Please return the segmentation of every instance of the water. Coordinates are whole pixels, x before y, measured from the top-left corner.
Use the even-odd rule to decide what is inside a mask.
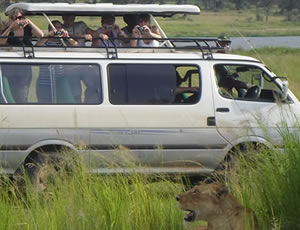
[[[247,50],[255,48],[266,47],[285,47],[296,48],[300,48],[300,36],[277,36],[275,37],[232,37],[231,49],[245,49]]]

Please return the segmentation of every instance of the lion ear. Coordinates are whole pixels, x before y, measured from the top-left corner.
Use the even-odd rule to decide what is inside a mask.
[[[216,192],[217,192],[216,195],[218,199],[224,198],[228,193],[229,192],[228,188],[224,185],[223,185],[219,188],[218,188]]]

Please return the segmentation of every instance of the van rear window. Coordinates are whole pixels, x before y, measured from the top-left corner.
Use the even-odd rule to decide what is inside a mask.
[[[102,96],[100,76],[100,70],[98,65],[80,64],[1,64],[1,79],[0,83],[1,93],[0,103],[5,104],[100,104],[102,101]]]
[[[198,102],[200,98],[201,87],[200,86],[200,73],[198,67],[193,65],[161,64],[112,64],[108,66],[109,88],[109,99],[112,104],[121,105],[153,105],[182,104],[193,104]]]

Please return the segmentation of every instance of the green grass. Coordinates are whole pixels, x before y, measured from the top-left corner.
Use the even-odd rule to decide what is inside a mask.
[[[183,230],[183,211],[178,208],[175,197],[185,189],[182,180],[172,181],[161,175],[152,176],[133,173],[129,175],[118,174],[97,176],[87,173],[81,163],[72,174],[57,173],[45,191],[41,192],[28,182],[25,191],[14,186],[4,177],[0,186],[0,229],[39,229],[66,230],[70,229],[133,230],[139,229],[152,230],[156,229],[167,230]],[[252,209],[256,214],[261,230],[268,229],[272,226],[274,230],[287,229],[299,229],[300,199],[298,195],[300,191],[300,145],[299,136],[293,136],[286,130],[281,130],[287,147],[284,153],[280,152],[276,149],[267,150],[263,149],[258,152],[252,151],[247,159],[240,157],[238,173],[232,173],[226,178],[226,182],[233,193],[245,206]],[[197,222],[196,226],[204,226],[204,222]]]
[[[286,130],[281,132],[285,140],[286,148],[283,153],[275,149],[267,151],[265,150],[252,155],[250,159],[241,158],[238,173],[231,175],[228,179],[234,193],[242,202],[244,206],[252,208],[255,212],[260,225],[261,229],[270,229],[271,225],[275,230],[284,229],[299,229],[300,225],[299,219],[300,213],[300,198],[298,195],[300,191],[300,148],[299,135],[293,136]]]
[[[221,34],[226,34],[230,36],[273,36],[294,35],[296,36],[300,34],[300,27],[298,22],[287,22],[284,16],[276,14],[270,15],[269,22],[259,21],[255,20],[256,16],[254,10],[237,11],[228,11],[226,10],[221,12],[201,11],[200,15],[189,15],[185,17],[180,15],[175,16],[171,18],[157,18],[158,22],[169,37],[183,37],[206,36],[218,36]],[[83,20],[93,29],[99,28],[101,19],[100,17],[78,17],[77,20]],[[47,21],[41,16],[33,16],[32,19],[40,28],[46,31],[47,29]],[[125,26],[121,17],[117,21],[120,26]],[[52,20],[55,19],[62,21],[61,17],[50,17]],[[5,17],[2,12],[1,17],[4,21]]]
[[[13,189],[12,185],[5,180],[2,182],[0,193],[0,229],[60,229],[65,230],[70,229],[102,229],[100,230],[111,229],[115,230],[119,229],[130,230],[143,229],[147,230],[158,229],[183,229],[183,212],[177,208],[175,196],[183,190],[183,186],[182,182],[174,183],[161,177],[159,181],[154,182],[151,177],[144,175],[139,175],[134,173],[129,176],[119,174],[115,175],[97,176],[88,174],[83,169],[79,169],[70,176],[62,173],[56,175],[53,183],[49,185],[46,191],[42,192],[37,191],[34,186],[28,185],[26,192],[21,192],[17,189]]]

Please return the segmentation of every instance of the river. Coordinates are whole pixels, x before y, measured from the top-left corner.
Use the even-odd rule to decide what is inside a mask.
[[[275,37],[232,37],[231,40],[232,40],[231,49],[245,49],[247,50],[255,48],[266,47],[285,47],[296,48],[300,48],[300,36],[277,36]]]

